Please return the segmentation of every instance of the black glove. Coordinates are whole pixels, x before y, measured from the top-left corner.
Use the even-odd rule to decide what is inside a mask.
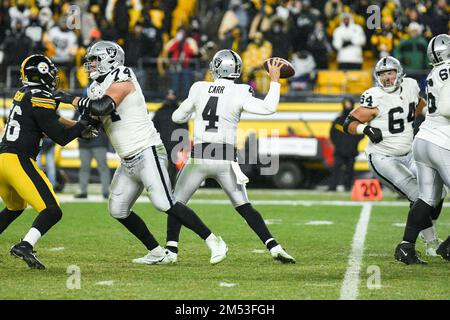
[[[342,45],[342,48],[344,48],[348,46],[352,45],[352,41],[346,40],[345,40]]]
[[[363,131],[364,134],[368,136],[372,143],[376,143],[374,144],[381,142],[383,139],[381,130],[378,128],[373,127],[369,126],[366,126]]]
[[[98,130],[90,124],[89,125],[89,121],[85,119],[80,119],[79,122],[80,123],[85,127],[83,131],[81,132],[80,137],[84,139],[93,139],[97,137],[98,135]]]
[[[54,97],[56,101],[68,104],[72,104],[73,100],[77,97],[74,95],[73,95],[70,93],[59,90],[53,93]]]
[[[80,98],[77,109],[81,116],[89,116],[91,110],[90,109],[89,101],[91,101],[86,97],[82,97],[84,98]]]

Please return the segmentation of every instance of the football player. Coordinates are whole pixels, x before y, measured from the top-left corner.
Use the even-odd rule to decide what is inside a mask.
[[[426,117],[420,128],[414,140],[413,147],[413,153],[418,173],[419,196],[410,210],[402,242],[396,248],[394,258],[406,264],[425,264],[423,260],[418,257],[415,248],[415,243],[420,231],[432,226],[432,214],[440,204],[444,186],[450,187],[450,168],[448,164],[450,157],[450,35],[440,34],[431,39],[427,49],[428,58],[434,66],[427,78],[427,96],[428,108]],[[448,246],[449,238],[438,248],[437,253],[446,258],[444,247]]]
[[[235,80],[240,77],[242,69],[242,61],[238,54],[231,50],[221,50],[215,54],[210,64],[210,70],[214,78],[213,82],[201,81],[194,83],[190,89],[189,96],[172,115],[172,120],[177,123],[183,123],[188,121],[194,112],[196,114],[194,122],[194,144],[190,158],[178,176],[174,192],[177,201],[186,204],[205,179],[212,178],[218,182],[230,199],[234,207],[266,246],[273,258],[285,263],[295,263],[295,259],[288,254],[277,242],[272,236],[259,212],[252,206],[248,198],[245,186],[246,178],[240,170],[236,157],[236,130],[243,111],[255,114],[268,115],[276,112],[280,95],[280,69],[284,63],[278,60],[269,66],[269,72],[271,81],[269,91],[264,100],[253,97],[253,89],[247,84],[236,84]],[[181,224],[172,217],[168,217],[167,230],[167,243],[166,248],[170,250],[173,257],[177,258],[179,236]]]
[[[39,152],[42,143],[41,139],[46,135],[60,145],[65,145],[79,136],[90,137],[93,132],[86,118],[77,122],[59,117],[56,112],[59,103],[55,98],[52,92],[56,87],[56,80],[57,69],[48,57],[41,55],[32,55],[24,60],[21,66],[21,80],[24,86],[16,92],[0,146],[0,196],[6,206],[0,214],[0,234],[20,215],[29,204],[38,214],[30,229],[21,242],[13,246],[10,251],[11,254],[24,260],[31,269],[46,269],[33,252],[33,248],[41,237],[61,219],[62,213],[58,200],[48,179],[44,173],[36,164],[36,157]]]
[[[399,61],[393,57],[389,56],[380,59],[375,66],[374,75],[377,86],[367,90],[361,95],[360,106],[350,113],[344,124],[344,131],[353,134],[366,134],[370,140],[366,149],[370,170],[382,183],[406,198],[412,203],[418,198],[417,172],[411,150],[414,136],[414,120],[416,115],[420,114],[426,105],[425,100],[419,96],[420,90],[416,80],[406,77],[403,73],[403,69]],[[435,256],[440,242],[436,235],[435,228],[431,226],[422,231],[423,236],[426,242],[426,253]],[[443,201],[439,200],[432,213],[433,220],[437,219],[441,210]]]
[[[228,248],[221,237],[216,237],[192,210],[174,199],[167,170],[167,154],[158,133],[155,129],[147,110],[145,99],[135,75],[131,68],[124,66],[125,55],[123,49],[114,42],[106,41],[99,41],[90,46],[87,51],[85,66],[93,82],[88,89],[88,97],[82,98],[73,96],[68,93],[61,92],[61,99],[65,102],[71,103],[78,108],[81,114],[100,118],[104,128],[115,150],[121,158],[121,165],[116,171],[111,184],[111,191],[109,201],[109,212],[147,247],[149,253],[142,258],[134,259],[133,262],[144,264],[166,264],[172,262],[167,250],[163,249],[152,235],[144,222],[132,209],[133,205],[144,189],[148,192],[151,201],[157,210],[165,212],[196,233],[204,240],[211,251],[211,264],[216,264],[225,259]]]

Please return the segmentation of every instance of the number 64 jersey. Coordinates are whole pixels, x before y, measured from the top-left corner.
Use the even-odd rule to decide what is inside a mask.
[[[133,83],[135,90],[126,96],[111,114],[101,117],[103,125],[113,147],[121,158],[126,158],[134,155],[151,146],[162,144],[159,134],[156,130],[150,117],[147,111],[145,99],[135,75],[130,67],[120,66],[108,74],[102,82],[95,81],[88,87],[88,98],[95,100],[100,99],[106,92],[113,83],[128,81]]]
[[[414,137],[414,130],[413,126],[414,122],[415,110],[418,103],[420,90],[416,80],[409,78],[404,78],[402,83],[399,89],[392,93],[387,93],[379,87],[374,87],[367,90],[362,94],[360,103],[362,107],[373,108],[378,108],[379,111],[377,116],[369,122],[369,125],[381,129],[383,140],[376,144],[369,141],[366,151],[367,155],[373,153],[391,156],[399,156],[404,155],[411,151],[412,142]]]
[[[442,88],[446,83],[450,81],[450,63],[444,63],[444,64],[434,67],[427,78],[427,104],[428,108],[425,120],[420,127],[419,132],[416,137],[433,143],[445,149],[450,150],[450,120],[440,113],[440,104],[439,102]]]

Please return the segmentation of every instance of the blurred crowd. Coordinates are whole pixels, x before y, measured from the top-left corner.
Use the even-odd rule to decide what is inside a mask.
[[[317,70],[328,69],[357,70],[366,68],[365,59],[370,56],[374,60],[386,55],[394,55],[402,62],[408,75],[420,74],[429,67],[426,52],[427,42],[433,35],[449,32],[450,7],[446,0],[393,0],[389,1],[349,0],[105,0],[0,0],[0,82],[6,82],[7,70],[19,65],[26,56],[32,53],[44,53],[53,59],[60,68],[60,80],[63,87],[84,88],[89,81],[82,67],[82,58],[88,46],[94,41],[101,39],[115,41],[124,47],[126,54],[126,64],[133,67],[144,89],[165,93],[167,88],[172,88],[181,97],[185,97],[192,81],[208,78],[208,64],[214,53],[221,48],[230,48],[240,54],[244,64],[242,80],[261,92],[267,88],[269,80],[261,69],[262,61],[274,55],[290,60],[298,71],[289,83],[284,83],[284,91],[310,90],[313,86]],[[367,8],[377,4],[380,14],[372,16]]]

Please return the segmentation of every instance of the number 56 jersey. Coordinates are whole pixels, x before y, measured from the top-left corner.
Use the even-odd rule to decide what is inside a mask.
[[[162,142],[159,135],[154,126],[149,114],[148,114],[145,100],[139,84],[133,71],[128,67],[120,66],[108,74],[101,82],[95,81],[88,87],[88,97],[93,100],[98,100],[105,94],[110,86],[114,83],[129,81],[133,83],[135,90],[127,95],[114,111],[108,115],[101,118],[105,131],[108,136],[113,147],[120,157],[124,158],[132,156],[151,146],[161,144]]]
[[[369,122],[369,125],[381,129],[383,140],[376,144],[369,141],[366,151],[367,155],[373,153],[391,156],[399,156],[404,155],[410,152],[414,135],[414,130],[413,126],[416,107],[419,101],[419,96],[420,90],[416,80],[409,78],[404,78],[402,83],[399,89],[392,93],[387,93],[379,87],[374,87],[367,90],[362,94],[360,103],[362,107],[373,108],[378,108],[379,111],[377,116]]]

